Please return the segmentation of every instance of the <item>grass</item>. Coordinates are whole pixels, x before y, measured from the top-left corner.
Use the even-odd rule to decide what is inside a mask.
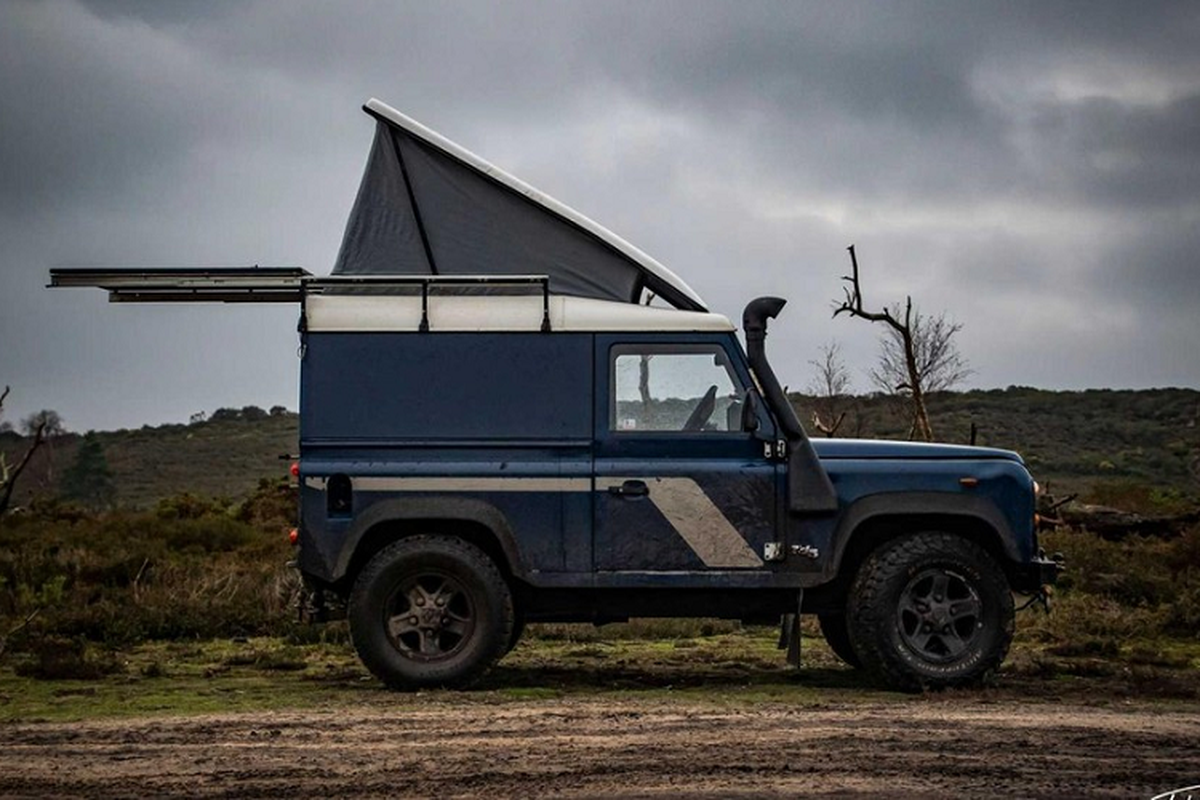
[[[820,639],[805,638],[807,666],[802,673],[790,669],[774,646],[776,631],[760,628],[695,638],[667,639],[616,639],[585,644],[561,638],[541,639],[534,625],[526,639],[474,688],[465,692],[432,691],[401,693],[387,691],[366,672],[347,643],[294,645],[277,638],[254,638],[241,641],[149,642],[121,651],[118,672],[93,680],[41,680],[17,675],[11,666],[0,667],[0,721],[63,721],[155,715],[175,715],[421,704],[451,697],[485,703],[561,698],[682,698],[720,703],[756,703],[768,701],[808,704],[828,701],[828,691],[839,691],[843,702],[903,698],[892,693],[863,686],[853,672],[840,666]]]
[[[1039,615],[1028,611],[1019,617],[1017,643],[998,679],[987,687],[914,697],[877,688],[838,661],[819,636],[812,621],[806,619],[802,670],[790,669],[776,646],[777,631],[759,627],[701,634],[705,620],[674,621],[656,636],[654,621],[636,621],[625,626],[607,626],[596,635],[591,626],[531,626],[521,644],[471,691],[388,692],[362,667],[345,638],[344,623],[328,626],[326,640],[304,645],[276,637],[190,642],[147,642],[119,651],[117,671],[91,680],[44,680],[17,674],[9,663],[0,668],[0,721],[60,721],[127,717],[423,705],[445,701],[499,703],[561,699],[679,701],[724,705],[775,703],[806,706],[834,704],[984,701],[1061,702],[1107,705],[1131,700],[1191,706],[1200,698],[1200,641],[1133,639],[1112,647],[1075,639],[1070,647],[1045,642]]]

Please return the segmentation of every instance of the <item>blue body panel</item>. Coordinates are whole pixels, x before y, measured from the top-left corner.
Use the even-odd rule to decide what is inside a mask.
[[[914,460],[942,459],[975,460],[1002,459],[1024,463],[1017,453],[1002,449],[939,443],[907,442],[878,440],[835,439],[814,439],[811,444],[822,459],[893,459]]]
[[[305,333],[301,386],[301,569],[309,578],[332,586],[348,575],[354,554],[375,526],[401,520],[419,531],[422,521],[457,520],[493,531],[501,540],[509,569],[532,587],[587,588],[778,588],[816,586],[837,577],[840,558],[857,526],[878,517],[898,514],[969,515],[995,530],[1006,558],[1023,565],[1035,555],[1032,480],[1016,453],[996,449],[855,440],[817,440],[812,443],[837,492],[837,513],[800,515],[787,512],[787,463],[776,447],[778,425],[760,402],[754,432],[724,427],[691,432],[618,429],[613,404],[614,354],[626,347],[657,345],[719,355],[732,378],[734,399],[755,385],[743,352],[733,333],[321,333]],[[768,560],[768,544],[813,555]],[[335,485],[346,487],[343,502],[334,502]],[[623,491],[630,482],[646,484],[636,494]]]

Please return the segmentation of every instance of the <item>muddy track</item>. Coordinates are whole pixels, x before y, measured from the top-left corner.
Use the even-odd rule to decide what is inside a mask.
[[[699,705],[688,702],[535,700],[496,703],[456,702],[389,708],[71,723],[0,724],[0,794],[7,796],[219,796],[226,797],[363,796],[728,796],[732,795],[1075,796],[1150,797],[1158,792],[1200,782],[1200,714],[1183,711],[1117,710],[1008,702],[964,704],[914,702],[816,707]]]

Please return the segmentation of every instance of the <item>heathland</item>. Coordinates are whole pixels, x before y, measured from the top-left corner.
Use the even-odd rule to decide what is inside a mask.
[[[295,489],[285,473],[298,436],[295,413],[253,408],[220,411],[191,423],[96,433],[91,437],[92,467],[108,474],[100,484],[116,492],[90,504],[63,498],[62,477],[77,467],[84,437],[62,434],[39,452],[0,524],[0,718],[22,719],[305,707],[375,696],[375,685],[352,656],[343,622],[313,628],[296,622],[297,583],[286,533],[295,523]],[[1161,536],[1102,537],[1070,526],[1043,532],[1042,545],[1065,554],[1068,564],[1049,616],[1033,609],[1020,613],[1015,648],[992,690],[1005,697],[1142,698],[1170,704],[1200,700],[1200,526],[1192,522]],[[1187,390],[1055,392],[1015,388],[932,397],[933,427],[948,441],[967,442],[974,422],[977,443],[1020,450],[1042,483],[1142,514],[1182,515],[1197,508],[1200,486],[1193,471],[1200,446],[1200,392]],[[506,697],[685,692],[692,696],[816,702],[826,692],[864,685],[826,649],[814,626],[806,629],[806,668],[796,674],[774,648],[774,632],[720,620],[636,621],[614,626],[535,625],[483,688]],[[842,434],[873,437],[904,435],[902,417],[889,398],[850,398]],[[10,464],[27,442],[9,432],[0,439]],[[804,419],[811,413],[812,398],[793,396]]]

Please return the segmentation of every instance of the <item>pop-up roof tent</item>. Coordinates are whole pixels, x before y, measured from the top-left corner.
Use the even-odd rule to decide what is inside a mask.
[[[287,267],[127,269],[51,269],[51,286],[94,286],[105,289],[115,302],[303,302],[305,297],[343,295],[418,288],[426,295],[434,282],[440,286],[471,285],[475,293],[507,293],[516,283],[542,286],[545,328],[553,315],[549,295],[559,295],[554,308],[573,297],[638,304],[648,291],[683,312],[708,312],[702,299],[675,274],[612,232],[374,98],[363,108],[377,120],[376,136],[331,277],[316,277],[304,269]],[[574,310],[595,318],[596,310],[575,302]],[[678,315],[678,325],[701,321],[701,316]],[[422,330],[428,320],[422,307]]]
[[[374,98],[363,108],[377,120],[375,139],[333,272],[337,275],[549,275],[551,293],[637,303],[646,289],[681,310],[706,311],[705,303],[678,276],[612,232]]]

